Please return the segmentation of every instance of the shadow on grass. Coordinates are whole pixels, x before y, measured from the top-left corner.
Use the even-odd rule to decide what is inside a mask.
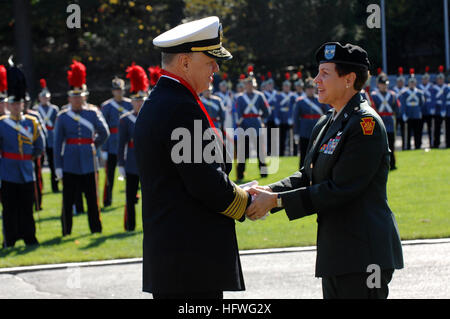
[[[0,251],[0,258],[5,257],[13,253],[16,255],[23,255],[31,252],[34,251],[39,248],[39,245],[33,245],[31,246],[23,246],[15,248],[15,247],[2,248]]]
[[[113,239],[121,239],[134,236],[139,234],[142,233],[142,229],[141,231],[136,231],[117,233],[103,236],[95,238],[91,238],[91,242],[86,246],[84,247],[80,247],[80,250],[86,250],[91,248],[100,246],[102,244],[108,240]]]

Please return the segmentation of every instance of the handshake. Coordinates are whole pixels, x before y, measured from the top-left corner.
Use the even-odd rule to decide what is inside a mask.
[[[269,214],[269,211],[275,207],[277,207],[277,193],[273,193],[271,189],[267,186],[259,186],[257,181],[253,181],[245,184],[239,185],[242,189],[249,193],[252,197],[252,202],[245,212],[246,216],[250,219],[254,221],[260,219],[264,220]]]

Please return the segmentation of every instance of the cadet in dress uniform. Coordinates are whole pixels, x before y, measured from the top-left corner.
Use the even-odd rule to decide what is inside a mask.
[[[7,71],[8,95],[8,107],[10,111],[9,115],[0,116],[0,149],[1,153],[0,164],[0,172],[2,187],[2,211],[4,247],[13,247],[18,239],[23,239],[27,246],[39,244],[35,234],[35,222],[33,216],[33,206],[35,191],[35,177],[33,160],[41,155],[44,149],[44,139],[38,121],[31,116],[23,114],[26,88],[25,76],[20,69],[14,66],[10,66]]]
[[[265,146],[260,143],[260,131],[259,129],[263,127],[263,122],[270,114],[270,109],[263,93],[254,89],[254,79],[251,75],[244,79],[245,91],[241,94],[237,96],[236,104],[237,124],[244,132],[249,129],[248,135],[239,131],[237,147],[236,147],[238,155],[237,170],[237,179],[238,181],[243,179],[246,165],[245,161],[250,157],[250,150],[252,146],[257,151],[258,163],[261,177],[267,177],[265,157]],[[255,145],[251,145],[254,141]],[[245,154],[245,158],[241,156]]]
[[[68,72],[69,85],[73,88],[68,93],[70,103],[68,108],[58,113],[54,133],[54,154],[55,172],[58,179],[63,179],[63,212],[61,218],[63,236],[70,235],[72,230],[72,206],[75,202],[77,191],[84,192],[87,201],[89,226],[92,233],[101,232],[102,228],[98,200],[98,187],[97,183],[98,165],[98,160],[96,156],[96,149],[102,145],[109,136],[109,131],[106,123],[100,111],[95,107],[88,106],[83,98],[87,91],[82,90],[82,85],[85,81],[85,67],[79,62],[73,60],[72,70]]]
[[[290,129],[293,124],[293,108],[295,101],[295,94],[291,90],[290,74],[286,72],[285,76],[285,80],[282,85],[282,91],[278,93],[276,104],[276,115],[279,120],[279,130],[280,128],[279,137],[279,156],[286,156],[286,144],[290,146]],[[290,149],[287,153],[290,155]]]
[[[426,65],[425,72],[422,76],[422,82],[417,86],[423,93],[425,99],[425,103],[423,104],[422,111],[422,127],[425,123],[427,127],[427,136],[428,134],[430,149],[433,144],[433,139],[432,141],[433,135],[432,129],[433,117],[433,113],[435,110],[433,94],[433,89],[434,85],[430,81],[429,67]]]
[[[388,86],[389,82],[387,75],[381,73],[377,78],[377,84],[378,88],[371,93],[374,108],[378,113],[382,119],[387,132],[388,140],[389,147],[391,152],[390,163],[390,169],[392,170],[396,169],[395,150],[395,117],[399,112],[399,104],[398,100],[394,91],[388,90]]]
[[[293,117],[294,123],[294,137],[299,147],[300,153],[299,168],[301,169],[303,165],[313,129],[320,117],[324,115],[329,109],[329,107],[319,102],[317,97],[315,94],[316,86],[313,79],[307,79],[305,86],[306,91],[304,95],[297,98],[294,107]]]
[[[396,79],[396,84],[392,89],[396,94],[399,102],[400,112],[397,116],[396,119],[397,127],[396,125],[396,130],[400,130],[400,134],[402,139],[402,150],[406,150],[407,146],[406,139],[407,134],[406,133],[406,128],[407,130],[406,124],[403,120],[402,113],[401,115],[402,107],[401,102],[399,99],[400,95],[402,94],[405,89],[406,91],[405,83],[406,81],[404,76],[403,75],[403,69],[402,67],[398,67],[398,75]],[[397,128],[398,125],[398,129]]]
[[[414,135],[415,149],[420,149],[422,142],[422,132],[423,128],[422,117],[422,112],[423,106],[425,102],[425,98],[422,91],[416,88],[417,80],[414,74],[414,69],[410,69],[410,77],[408,80],[408,88],[403,91],[399,98],[401,107],[402,120],[406,123],[407,127],[407,135],[406,148],[407,150],[411,149],[411,137]]]
[[[123,97],[125,86],[125,81],[116,77],[112,81],[112,90],[113,98],[109,99],[101,104],[101,111],[108,125],[111,136],[109,138],[103,146],[103,151],[107,152],[107,158],[105,166],[105,180],[103,198],[103,206],[106,207],[110,206],[112,202],[112,193],[113,189],[116,165],[117,165],[118,135],[119,120],[120,116],[132,110],[131,99]]]
[[[267,154],[270,155],[271,153],[271,148],[272,130],[276,128],[279,129],[280,121],[276,114],[277,114],[276,110],[276,106],[278,93],[274,87],[274,83],[270,70],[267,74],[268,78],[265,82],[265,89],[263,92],[271,110],[270,114],[267,118],[265,123],[267,130]],[[279,140],[279,133],[278,138]]]
[[[214,131],[214,127],[197,94],[207,89],[213,73],[219,71],[214,59],[229,59],[232,55],[221,46],[221,28],[218,17],[211,17],[183,24],[162,34],[154,39],[153,43],[162,50],[162,75],[141,109],[136,122],[134,137],[136,159],[141,183],[144,237],[143,250],[143,290],[152,293],[154,298],[222,298],[224,290],[245,290],[235,231],[235,220],[242,220],[247,206],[252,198],[241,188],[232,182],[227,175],[231,169],[231,162],[219,159],[209,162],[194,151],[193,142],[189,159],[181,160],[172,154],[180,141],[171,137],[175,130],[189,131],[190,137],[194,137],[194,127],[201,123],[202,130]],[[203,140],[200,153],[212,142]],[[216,135],[216,142],[220,152],[222,140]],[[192,160],[199,155],[200,161]]]
[[[224,131],[225,109],[221,99],[217,96],[213,95],[212,92],[213,88],[211,84],[208,89],[203,92],[200,98],[216,128],[222,130],[222,135]]]
[[[58,185],[58,181],[56,178],[54,165],[53,158],[53,146],[54,136],[53,132],[56,119],[59,109],[56,105],[50,103],[51,94],[47,87],[46,80],[41,78],[40,83],[42,89],[39,95],[39,104],[35,107],[35,111],[39,112],[47,131],[46,142],[46,153],[48,165],[50,169],[51,175],[51,182],[52,192],[55,193],[59,192]]]
[[[233,106],[233,93],[228,88],[228,81],[227,83],[228,76],[225,72],[222,76],[222,80],[219,84],[219,90],[214,94],[216,95],[220,98],[221,98],[224,108],[225,114],[224,124],[224,128],[233,128],[232,110]]]
[[[136,217],[135,206],[137,199],[139,184],[139,179],[134,148],[134,130],[137,117],[142,105],[147,97],[149,82],[146,74],[143,68],[137,65],[133,65],[127,69],[127,78],[130,79],[132,96],[130,96],[133,110],[124,114],[120,118],[119,131],[118,158],[119,174],[126,179],[126,202],[124,216],[124,227],[126,231],[134,231],[136,226]]]
[[[273,213],[284,208],[288,218],[292,220],[316,213],[318,218],[316,273],[316,277],[322,277],[322,289],[324,298],[366,298],[371,299],[388,298],[388,285],[395,270],[403,267],[402,247],[395,218],[388,205],[386,194],[386,187],[389,168],[389,150],[385,128],[381,118],[359,93],[368,75],[369,62],[366,51],[357,46],[348,44],[344,46],[337,42],[323,44],[316,53],[316,59],[320,70],[314,81],[318,84],[319,102],[331,105],[334,109],[321,118],[314,128],[304,166],[300,171],[278,182],[262,187],[253,187],[248,191],[256,196],[247,212],[248,217],[253,219],[265,215],[271,208]],[[372,267],[377,267],[379,280],[375,286],[369,277],[373,272]]]
[[[450,91],[449,87],[445,82],[444,68],[443,65],[439,66],[439,72],[436,78],[436,83],[434,87],[435,94],[434,95],[435,104],[434,125],[435,126],[434,133],[434,148],[439,148],[441,139],[441,131],[442,123],[445,118],[447,111],[446,113],[447,98]],[[450,133],[447,129],[446,134]],[[447,144],[448,147],[448,141]]]

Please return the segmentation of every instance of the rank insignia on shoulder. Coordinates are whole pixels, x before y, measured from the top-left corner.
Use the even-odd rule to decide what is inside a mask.
[[[373,135],[374,130],[375,126],[375,122],[373,118],[374,117],[366,117],[362,118],[360,123],[363,131],[364,136],[365,135]]]

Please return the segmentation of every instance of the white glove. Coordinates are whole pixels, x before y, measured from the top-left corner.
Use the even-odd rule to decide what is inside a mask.
[[[124,179],[126,176],[126,172],[124,167],[123,166],[119,166],[118,168],[119,172],[119,175],[123,177]]]
[[[294,136],[294,140],[296,144],[299,144],[299,138],[300,140],[299,135],[295,134]]]
[[[102,160],[106,161],[108,157],[108,153],[104,151],[103,152],[102,150],[101,155]]]
[[[280,120],[277,118],[274,119],[275,125],[279,126],[277,125],[280,125]]]
[[[61,180],[63,177],[63,172],[61,168],[56,168],[55,170],[56,180]]]
[[[408,119],[405,113],[404,115],[403,113],[402,118],[405,123]]]

